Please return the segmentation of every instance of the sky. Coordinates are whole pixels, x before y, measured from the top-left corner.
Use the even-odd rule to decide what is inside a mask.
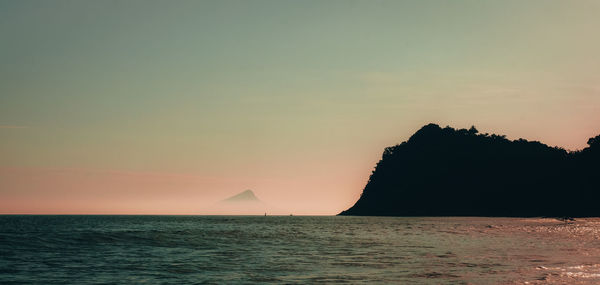
[[[0,0],[0,214],[205,214],[213,203],[251,188],[262,201],[294,214],[327,215],[339,213],[357,200],[384,148],[402,142],[427,122],[464,129],[474,125],[482,132],[505,134],[510,139],[523,138],[575,150],[585,147],[588,138],[600,134],[600,1],[464,1],[353,1],[349,0],[307,1],[274,0],[206,1],[58,1]]]

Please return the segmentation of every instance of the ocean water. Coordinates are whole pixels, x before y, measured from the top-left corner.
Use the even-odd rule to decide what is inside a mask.
[[[485,218],[321,217],[281,216],[12,216],[0,216],[0,284],[80,284],[135,283],[155,284],[346,283],[449,284],[600,284],[600,219],[579,219],[572,224],[550,219]]]

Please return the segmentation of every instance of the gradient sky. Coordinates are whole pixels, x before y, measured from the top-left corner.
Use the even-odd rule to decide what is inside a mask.
[[[526,138],[573,150],[583,148],[588,138],[600,134],[600,1],[285,1],[84,1],[0,1],[0,213],[123,214],[198,214],[214,202],[250,188],[264,201],[295,214],[334,214],[354,204],[384,148],[402,142],[427,122],[463,128],[475,125],[482,132],[506,134],[510,138]]]

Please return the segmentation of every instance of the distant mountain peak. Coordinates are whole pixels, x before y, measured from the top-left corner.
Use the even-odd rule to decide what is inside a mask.
[[[218,202],[211,208],[207,209],[210,214],[227,215],[262,215],[266,214],[270,215],[275,214],[285,214],[285,212],[260,200],[254,193],[252,190],[245,190]]]
[[[223,202],[260,202],[260,201],[255,195],[252,190],[249,190],[249,189],[223,200]]]

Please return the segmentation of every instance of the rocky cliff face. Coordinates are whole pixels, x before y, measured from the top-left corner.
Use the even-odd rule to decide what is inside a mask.
[[[597,205],[600,192],[600,156],[600,136],[588,140],[589,147],[579,151],[573,152],[522,139],[512,141],[498,135],[480,134],[475,128],[465,129],[442,128],[432,123],[420,129],[407,141],[395,146],[386,148],[356,204],[339,215],[426,216],[570,216],[574,217],[589,216],[600,216],[600,209]]]

